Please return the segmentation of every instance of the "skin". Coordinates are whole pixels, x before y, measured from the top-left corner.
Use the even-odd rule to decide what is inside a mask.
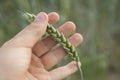
[[[55,69],[50,71],[47,71],[50,69],[62,60],[66,55],[67,54],[61,46],[56,47],[54,50],[50,50],[58,43],[50,36],[46,37],[47,38],[42,39],[42,36],[45,34],[47,25],[48,22],[53,25],[57,22],[59,21],[59,16],[57,13],[53,12],[49,13],[48,15],[44,12],[40,12],[34,22],[29,25],[10,40],[5,43],[0,49],[0,80],[61,80],[67,77],[77,71],[78,67],[77,68],[77,63],[75,62],[74,61],[66,65]],[[73,31],[74,32],[76,27],[74,23],[69,21],[59,27],[58,30],[63,33],[66,37],[70,35]],[[83,39],[81,35],[77,33],[74,33],[70,38],[69,36],[69,40],[73,46],[77,47],[82,41]]]

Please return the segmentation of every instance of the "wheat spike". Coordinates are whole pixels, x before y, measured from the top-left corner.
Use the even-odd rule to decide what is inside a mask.
[[[60,44],[61,44],[61,45],[65,50],[71,58],[73,60],[77,62],[78,63],[78,67],[81,75],[81,80],[83,80],[83,75],[82,70],[80,66],[80,62],[78,54],[75,48],[74,49],[74,45],[73,47],[72,44],[68,41],[69,40],[65,38],[64,35],[54,28],[52,25],[49,24],[48,23],[47,28],[46,32],[50,35]],[[33,14],[31,14],[27,12],[25,12],[24,14],[23,12],[23,15],[25,18],[26,19],[28,20],[26,21],[33,22],[36,16]]]

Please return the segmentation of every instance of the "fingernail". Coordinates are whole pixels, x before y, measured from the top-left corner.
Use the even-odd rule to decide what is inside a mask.
[[[38,22],[42,23],[46,22],[47,18],[45,13],[43,12],[42,12],[37,15],[35,20],[34,21],[34,22]]]

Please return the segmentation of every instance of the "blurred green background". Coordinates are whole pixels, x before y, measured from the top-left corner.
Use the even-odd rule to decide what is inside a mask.
[[[82,64],[82,67],[84,75],[85,80],[120,80],[120,49],[120,21],[120,0],[0,0],[0,45],[4,44],[3,43],[11,38],[20,31],[28,24],[21,16],[19,12],[20,11],[28,11],[28,12],[36,14],[40,12],[40,11],[44,11],[48,13],[54,11],[59,13],[61,18],[59,22],[56,26],[56,27],[62,24],[67,21],[74,21],[77,27],[77,32],[82,34],[84,38],[84,42],[76,49],[78,49]],[[79,74],[78,72],[70,76],[64,80],[79,80]],[[66,58],[65,60],[61,62],[58,66],[64,64],[68,62]]]

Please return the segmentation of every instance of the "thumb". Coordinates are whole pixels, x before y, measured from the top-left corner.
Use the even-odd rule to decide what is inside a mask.
[[[47,26],[48,22],[48,17],[46,13],[42,12],[40,12],[37,16],[34,22],[29,25],[23,30],[14,37],[10,42],[12,41],[12,46],[14,42],[15,47],[16,46],[20,46],[29,47],[33,47],[36,42],[43,36],[46,31]]]

